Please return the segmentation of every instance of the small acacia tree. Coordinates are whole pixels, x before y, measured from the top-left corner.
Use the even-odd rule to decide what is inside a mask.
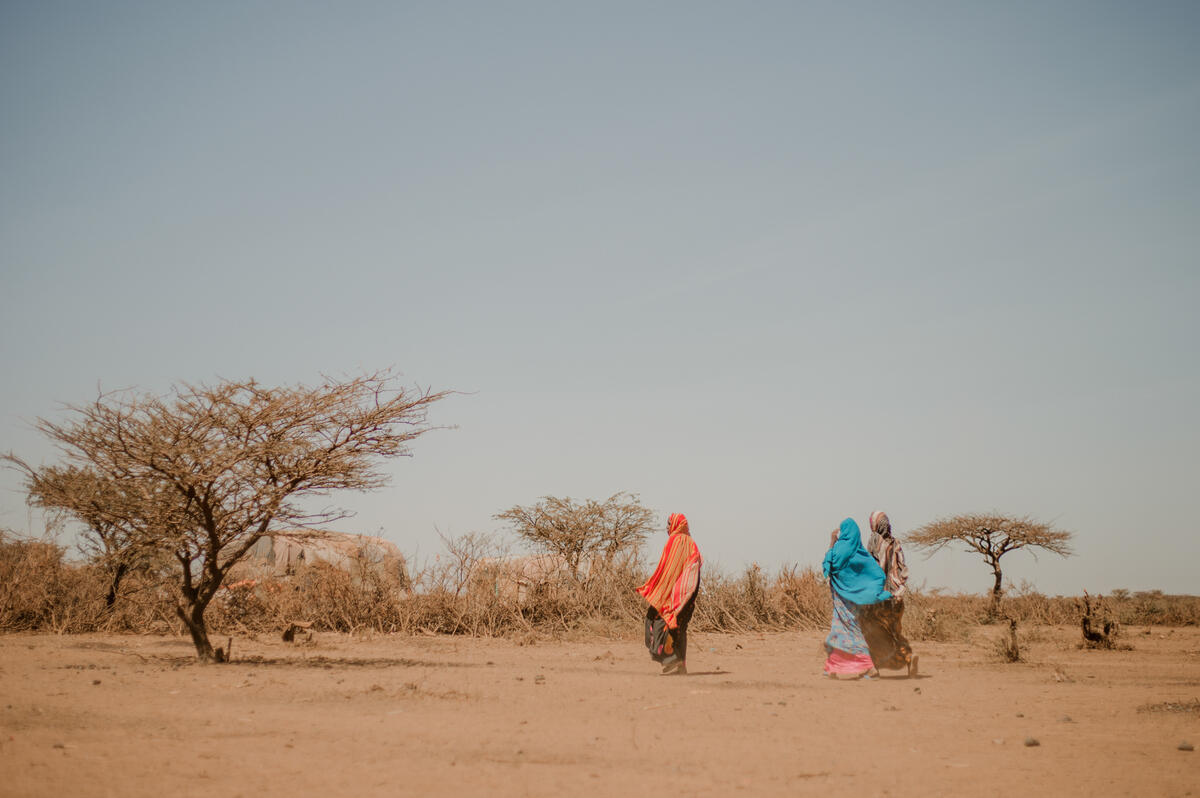
[[[494,516],[496,520],[508,522],[519,537],[537,547],[562,556],[574,579],[578,579],[580,566],[587,557],[600,556],[609,565],[618,553],[643,541],[653,528],[654,513],[642,505],[637,495],[619,491],[604,501],[588,500],[579,503],[570,498],[544,497],[537,504],[529,506],[515,506]]]
[[[991,606],[993,615],[998,608],[1002,592],[1001,558],[1009,552],[1023,548],[1033,549],[1042,549],[1066,557],[1073,553],[1069,545],[1073,533],[1054,529],[1051,525],[1034,521],[1027,517],[1016,518],[998,515],[969,514],[937,520],[918,529],[908,535],[906,541],[918,548],[927,550],[929,556],[953,542],[966,544],[967,551],[981,554],[994,575]]]
[[[29,504],[47,511],[57,522],[76,521],[83,525],[79,547],[104,575],[107,585],[105,603],[109,611],[114,607],[125,577],[140,570],[148,570],[155,559],[162,555],[154,546],[153,531],[144,526],[146,520],[136,507],[170,499],[138,495],[147,486],[131,481],[107,479],[92,468],[51,466],[36,470],[26,468]]]
[[[36,425],[62,452],[66,465],[34,468],[10,453],[4,458],[24,472],[31,503],[68,516],[93,529],[94,540],[128,550],[166,551],[177,564],[179,591],[176,612],[190,633],[201,662],[224,659],[210,644],[204,614],[232,567],[246,556],[258,539],[280,528],[311,527],[348,517],[348,512],[336,508],[312,509],[302,501],[338,490],[371,490],[386,484],[386,475],[378,468],[383,458],[410,455],[408,443],[428,431],[427,408],[451,392],[396,388],[392,372],[381,372],[341,381],[329,380],[317,387],[266,388],[253,381],[223,381],[213,386],[183,384],[162,398],[123,392],[101,395],[89,405],[70,406],[71,420],[60,425],[40,418]]]

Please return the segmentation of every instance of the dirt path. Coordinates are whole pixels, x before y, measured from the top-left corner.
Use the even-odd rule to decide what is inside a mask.
[[[192,665],[190,643],[176,638],[107,636],[0,636],[0,795],[12,796],[494,795],[498,796],[625,795],[656,788],[687,795],[861,794],[866,795],[1200,795],[1200,754],[1178,750],[1181,740],[1200,747],[1200,629],[1129,631],[1133,651],[1094,652],[1075,649],[1076,629],[1034,629],[1026,645],[1030,662],[1007,666],[992,659],[983,629],[974,643],[920,644],[924,678],[839,683],[819,677],[821,633],[738,636],[693,634],[689,677],[660,677],[637,641],[541,642],[527,647],[501,640],[319,636],[310,647],[235,639],[233,665],[205,667]]]

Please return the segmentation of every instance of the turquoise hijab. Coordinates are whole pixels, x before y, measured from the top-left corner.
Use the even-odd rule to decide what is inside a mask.
[[[823,563],[823,573],[830,580],[834,590],[845,600],[854,604],[867,605],[891,598],[891,594],[884,589],[886,577],[877,562],[862,545],[859,527],[853,519],[847,518],[841,522],[838,539],[826,554]]]

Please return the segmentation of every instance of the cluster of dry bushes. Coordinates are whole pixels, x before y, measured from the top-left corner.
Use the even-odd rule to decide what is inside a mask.
[[[640,633],[644,605],[634,591],[648,573],[636,555],[599,565],[574,578],[559,574],[517,592],[496,578],[479,579],[482,548],[450,544],[450,554],[400,576],[382,573],[366,564],[346,571],[318,562],[286,577],[246,578],[226,587],[210,609],[211,629],[220,634],[277,633],[300,621],[317,631],[462,634],[480,636],[577,633],[618,637]],[[52,542],[23,540],[0,533],[0,631],[107,632],[184,632],[175,612],[175,583],[166,572],[150,567],[125,575],[114,598],[111,575],[102,562],[79,564],[68,561],[66,549]],[[692,627],[698,631],[736,632],[823,628],[830,622],[829,587],[815,568],[791,565],[770,573],[754,565],[734,575],[706,565]],[[994,621],[989,596],[913,590],[906,601],[905,631],[914,640],[964,639],[973,627]],[[1121,625],[1190,625],[1200,622],[1200,597],[1116,591],[1102,599],[1104,613]],[[1072,597],[1048,597],[1025,585],[1007,591],[1000,614],[1026,624],[1079,625],[1082,601]]]

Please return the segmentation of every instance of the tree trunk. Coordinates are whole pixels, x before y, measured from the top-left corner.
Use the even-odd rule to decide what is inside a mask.
[[[115,603],[119,590],[120,584],[128,568],[126,564],[122,562],[117,565],[112,575],[110,582],[110,586],[105,598],[106,609],[111,611]]]
[[[994,586],[992,591],[991,612],[994,616],[998,614],[1002,593],[1002,573],[998,563],[993,565],[994,575]]]
[[[207,630],[204,617],[207,602],[192,601],[186,610],[181,606],[177,605],[176,610],[178,615],[185,625],[190,633],[197,652],[197,657],[202,663],[219,662],[224,660],[223,653],[219,650],[214,650],[208,638]]]

